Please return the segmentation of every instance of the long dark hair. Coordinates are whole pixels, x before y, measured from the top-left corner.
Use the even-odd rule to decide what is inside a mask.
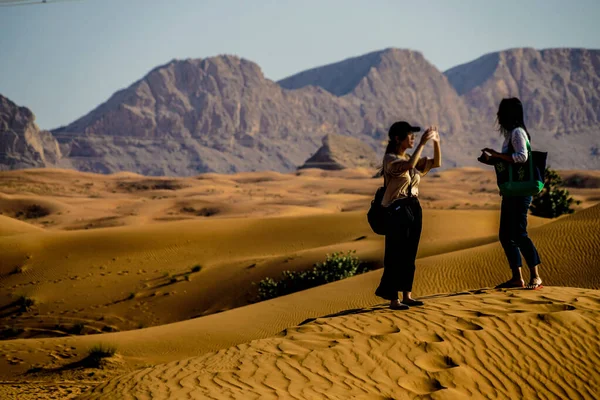
[[[397,144],[393,139],[389,139],[384,154],[393,153],[394,153],[397,146]]]
[[[410,127],[406,122],[403,121],[394,123],[388,130],[388,135],[389,139],[386,147],[384,155],[390,153],[395,154],[396,149],[398,144],[395,140],[396,137],[398,137],[401,143],[407,137],[410,131],[403,129],[406,125]],[[376,176],[380,176],[383,175],[383,161],[381,165],[377,171]]]
[[[499,126],[499,131],[504,134],[510,133],[516,128],[523,128],[527,134],[529,140],[531,141],[531,137],[525,125],[523,107],[521,101],[515,97],[510,98],[505,98],[501,100],[497,114],[497,122]]]
[[[389,139],[386,147],[385,154],[392,153],[394,153],[396,149],[398,143],[394,140],[397,136],[400,140],[400,142],[404,141],[410,132],[402,130],[394,129],[394,125],[391,126],[389,131],[388,134]]]

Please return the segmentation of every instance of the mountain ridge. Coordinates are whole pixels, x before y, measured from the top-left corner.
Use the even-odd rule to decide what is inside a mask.
[[[142,78],[113,94],[108,100],[73,122],[52,131],[62,150],[62,165],[84,171],[108,173],[124,170],[150,175],[191,175],[203,172],[230,172],[260,170],[293,171],[315,153],[326,135],[335,134],[359,139],[381,155],[388,125],[402,119],[420,125],[439,125],[444,145],[445,167],[475,165],[480,147],[499,146],[501,138],[494,131],[495,112],[501,97],[518,96],[524,101],[527,126],[533,133],[534,143],[551,152],[550,162],[557,168],[600,168],[597,133],[600,125],[600,50],[571,48],[537,50],[529,48],[510,49],[486,54],[476,59],[441,72],[418,51],[387,48],[307,70],[275,82],[265,77],[259,65],[242,57],[227,55],[196,59],[173,60],[152,69]]]

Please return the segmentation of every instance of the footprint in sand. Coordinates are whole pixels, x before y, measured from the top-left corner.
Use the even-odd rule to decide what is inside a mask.
[[[574,306],[560,302],[532,300],[526,299],[519,299],[519,301],[512,301],[511,305],[520,307],[517,310],[523,312],[541,312],[550,313],[566,311],[571,311],[577,309]]]
[[[425,376],[408,375],[403,377],[398,380],[398,385],[411,392],[420,395],[425,395],[433,393],[440,390],[445,389],[437,379],[432,378]]]
[[[424,354],[417,357],[414,362],[417,366],[424,370],[428,372],[436,372],[452,368],[459,367],[449,356],[436,355],[432,354]]]
[[[422,342],[431,343],[437,343],[444,342],[444,339],[436,333],[432,333],[427,331],[418,331],[414,334],[416,339]]]
[[[370,326],[364,330],[364,334],[369,336],[376,337],[384,337],[384,336],[398,333],[402,330],[396,326],[392,326],[382,324],[378,326]]]
[[[588,307],[595,309],[600,309],[600,299],[589,297],[578,297],[574,299],[574,302],[576,302]]]
[[[457,318],[454,320],[449,320],[445,323],[448,328],[452,328],[457,329],[461,331],[476,331],[484,329],[481,326],[461,318]]]

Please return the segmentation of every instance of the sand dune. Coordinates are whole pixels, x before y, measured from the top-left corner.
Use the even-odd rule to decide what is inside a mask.
[[[302,170],[295,174],[282,174],[274,172],[256,172],[231,175],[207,174],[184,178],[145,177],[129,173],[102,175],[63,170],[32,170],[0,172],[0,213],[12,217],[21,212],[20,219],[49,230],[78,230],[120,226],[141,225],[179,220],[195,220],[237,217],[268,217],[324,214],[365,210],[376,188],[381,184],[381,179],[372,179],[373,171],[365,169],[326,171],[311,169]],[[428,209],[499,209],[498,193],[493,171],[474,168],[463,168],[430,174],[423,182],[421,190],[421,203]],[[594,184],[600,177],[596,171],[565,171],[563,175],[582,187],[569,188],[575,199],[583,202],[575,208],[582,209],[600,202],[600,189]],[[27,217],[26,207],[38,204],[48,210],[48,215]]]
[[[190,356],[241,344],[259,338],[266,338],[305,320],[333,313],[373,306],[382,303],[371,294],[380,276],[380,270],[360,276],[280,298],[197,319],[135,331],[107,334],[101,337],[90,336],[5,342],[1,349],[10,357],[16,357],[26,364],[34,360],[42,360],[44,365],[58,365],[81,357],[90,346],[98,342],[114,344],[122,355],[134,363],[153,363],[184,359]],[[576,286],[600,287],[597,265],[600,261],[597,246],[600,230],[597,222],[600,212],[600,206],[534,229],[532,235],[542,254],[546,254],[551,248],[555,248],[552,261],[548,260],[548,270],[544,269],[544,279],[555,284],[565,283]],[[482,253],[470,258],[467,250],[424,258],[420,260],[415,292],[425,295],[429,289],[436,293],[445,291],[454,292],[475,287],[488,287],[505,277],[504,262],[498,243],[493,243],[470,250],[478,250]],[[581,230],[588,232],[590,240],[579,242],[577,248],[567,241],[558,240],[572,224],[581,224]],[[529,295],[543,302],[547,292],[542,290]],[[444,290],[438,289],[440,279],[435,279],[439,274],[443,279]],[[158,397],[165,388],[155,382]],[[581,257],[573,257],[580,252],[587,261],[581,265]],[[473,274],[470,268],[476,268],[481,272]],[[481,309],[475,308],[470,311],[476,314]],[[481,263],[488,258],[491,264]],[[460,252],[467,253],[457,258]]]
[[[190,358],[137,371],[114,379],[80,398],[87,399],[111,397],[124,399],[249,398],[329,398],[386,398],[405,399],[427,396],[437,399],[478,398],[596,398],[600,391],[600,377],[595,367],[600,361],[600,337],[597,330],[600,307],[600,291],[562,288],[546,288],[542,294],[525,291],[478,291],[429,298],[426,306],[403,312],[395,312],[381,306],[367,307],[333,316],[326,316],[283,331],[280,335],[243,344],[195,358]]]
[[[245,317],[263,327],[292,325],[291,320],[299,321],[310,307],[317,317],[343,302],[353,309],[340,310],[343,318],[318,319],[305,326],[286,330],[284,338],[264,339],[200,357],[158,366],[119,378],[97,389],[97,393],[118,393],[124,397],[152,393],[153,398],[166,398],[166,393],[188,399],[198,394],[233,397],[256,396],[262,397],[285,396],[331,398],[361,395],[401,398],[436,393],[435,397],[480,396],[496,398],[535,397],[535,392],[542,390],[545,396],[596,398],[600,385],[600,377],[591,366],[598,361],[597,349],[600,339],[597,331],[600,292],[563,288],[547,288],[537,291],[479,290],[451,295],[431,297],[424,308],[404,313],[373,306],[379,302],[371,295],[380,274],[374,272],[282,298],[213,316],[212,326],[225,326],[222,333],[236,331],[235,322]],[[532,236],[547,259],[543,273],[546,282],[600,288],[600,256],[598,252],[600,205],[560,221],[536,229]],[[417,276],[419,293],[441,287],[454,291],[474,286],[472,282],[479,280],[479,287],[486,287],[488,282],[497,282],[503,277],[502,256],[496,243],[472,249],[425,258]],[[578,241],[577,246],[558,239],[575,226],[589,234],[587,240]],[[440,351],[428,352],[430,342],[447,342]],[[291,314],[288,324],[276,322]],[[481,261],[491,260],[489,267]],[[463,364],[467,368],[453,370]],[[320,315],[313,307],[323,310]]]
[[[530,233],[543,258],[542,277],[548,287],[538,292],[486,290],[507,277],[509,272],[497,237],[499,200],[489,173],[476,169],[462,169],[433,174],[425,180],[421,192],[425,213],[414,294],[428,297],[427,307],[404,314],[389,313],[373,294],[382,270],[257,304],[254,282],[285,270],[307,269],[333,251],[355,250],[358,257],[375,268],[382,266],[383,238],[370,233],[364,213],[379,181],[371,178],[368,170],[336,171],[301,170],[298,174],[250,173],[231,175],[205,174],[192,178],[152,178],[123,173],[107,176],[57,170],[26,170],[0,174],[0,305],[0,331],[8,340],[0,341],[0,378],[9,381],[0,386],[0,398],[67,398],[115,377],[90,396],[154,396],[159,399],[175,392],[183,398],[195,396],[236,397],[245,390],[249,397],[379,397],[408,398],[426,394],[435,398],[478,397],[511,398],[519,386],[528,395],[538,388],[531,379],[556,380],[545,396],[593,398],[598,389],[598,375],[584,373],[571,380],[573,369],[556,370],[577,353],[571,348],[581,334],[589,332],[585,346],[597,346],[598,292],[564,287],[600,289],[600,204],[600,190],[589,186],[596,176],[576,171],[564,172],[586,187],[569,189],[582,202],[576,214],[553,220],[530,217]],[[77,367],[89,348],[99,342],[116,346],[118,354],[101,370]],[[531,334],[543,357],[541,374],[529,368],[537,356],[506,336],[520,328],[520,337]],[[429,354],[425,331],[435,331],[447,344],[443,351]],[[504,376],[506,351],[515,352],[515,371]],[[30,218],[24,213],[33,204],[51,212],[47,216]],[[350,336],[329,349],[322,346],[337,331]],[[35,301],[27,313],[18,310],[19,295]],[[473,332],[456,325],[460,319],[484,328]],[[585,352],[582,363],[597,363],[598,353]],[[398,356],[396,366],[382,362],[390,351]],[[400,334],[368,333],[384,325]],[[553,324],[549,331],[541,331],[543,319],[546,314]],[[442,357],[450,357],[459,366],[445,369]],[[237,366],[234,372],[217,372],[214,366]],[[348,372],[348,359],[366,360]],[[565,353],[552,361],[549,345]],[[486,352],[480,340],[491,340],[495,349]],[[565,339],[557,345],[550,333],[559,332]],[[418,319],[423,325],[413,327],[405,321]],[[199,370],[214,371],[207,375],[197,375]],[[321,370],[311,365],[322,359]],[[560,307],[576,307],[562,314]],[[236,380],[249,378],[245,387]],[[347,315],[321,318],[338,312]],[[266,359],[253,357],[262,351]]]
[[[26,233],[41,232],[42,228],[37,227],[27,223],[8,217],[0,215],[0,236],[8,236],[21,234]]]
[[[135,329],[183,320],[243,306],[256,300],[256,287],[252,284],[268,277],[277,277],[282,271],[307,269],[324,258],[327,253],[355,250],[360,259],[378,268],[382,264],[383,238],[370,233],[363,211],[332,214],[262,219],[256,218],[169,222],[161,224],[66,232],[43,232],[6,238],[0,242],[0,271],[3,283],[0,293],[0,304],[11,304],[21,295],[35,300],[34,312],[18,314],[15,307],[0,314],[0,322],[23,330],[18,337],[61,336],[67,334],[78,324],[84,324],[83,333],[95,333]],[[423,238],[418,257],[426,257],[495,242],[498,222],[498,211],[431,210],[425,217]],[[544,224],[547,220],[532,218],[532,226]],[[195,265],[201,265],[201,271],[193,272]]]

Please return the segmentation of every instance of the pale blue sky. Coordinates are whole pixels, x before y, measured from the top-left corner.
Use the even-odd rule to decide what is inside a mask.
[[[223,54],[234,54],[258,63],[268,79],[277,80],[306,69],[389,47],[406,48],[420,51],[441,71],[491,52],[516,47],[533,47],[538,49],[560,47],[600,48],[600,0],[419,0],[246,0],[82,0],[28,6],[0,7],[0,92],[18,104],[32,108],[41,129],[51,129],[72,122],[108,99],[115,91],[128,86],[155,67],[173,59],[202,58]]]

